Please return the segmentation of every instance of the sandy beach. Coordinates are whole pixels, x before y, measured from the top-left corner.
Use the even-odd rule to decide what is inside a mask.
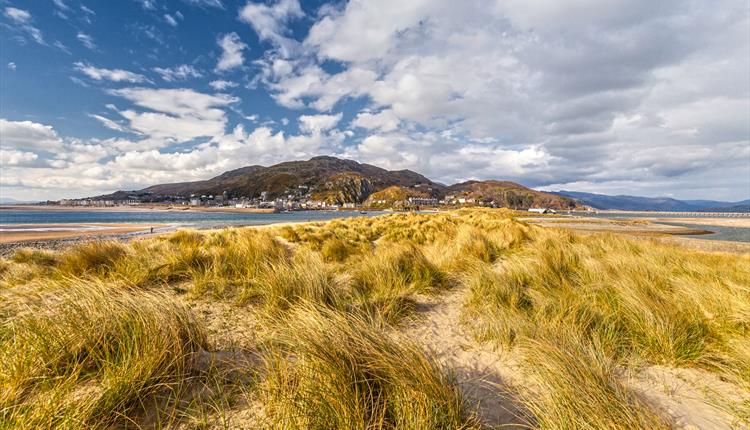
[[[654,218],[644,217],[643,219],[656,223],[662,222],[667,223],[693,224],[697,225],[712,226],[743,228],[750,228],[750,217],[736,218],[722,218],[718,217],[714,218],[703,218],[699,217],[693,218]]]
[[[683,235],[706,234],[712,233],[704,229],[660,224],[643,219],[636,219],[620,220],[601,218],[589,218],[535,217],[524,217],[519,220],[547,227],[566,228],[583,231],[602,231],[624,233],[635,235]]]
[[[144,232],[164,228],[169,226],[162,224],[118,224],[92,223],[90,224],[32,224],[10,225],[0,225],[0,243],[32,242],[35,241],[69,239],[73,238],[106,236]]]
[[[0,205],[0,216],[3,210],[47,211],[70,211],[79,212],[83,211],[102,212],[144,212],[148,211],[171,212],[220,212],[243,213],[276,213],[275,209],[267,208],[251,208],[221,207],[205,207],[197,206],[146,204],[141,205],[113,206],[70,206],[48,205]]]

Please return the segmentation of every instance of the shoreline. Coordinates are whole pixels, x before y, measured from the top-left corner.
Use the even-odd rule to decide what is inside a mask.
[[[185,226],[177,224],[155,224],[144,227],[141,223],[132,227],[139,227],[126,231],[130,227],[120,227],[116,229],[104,230],[97,230],[97,234],[85,234],[89,232],[76,231],[54,232],[61,234],[43,237],[32,237],[10,240],[8,234],[0,232],[0,257],[10,257],[16,249],[25,248],[60,250],[81,243],[92,241],[107,241],[111,240],[127,242],[138,239],[152,237],[173,232],[181,228],[201,230],[216,230],[228,228],[254,228],[258,229],[277,228],[300,224],[311,224],[327,221],[309,221],[305,220],[295,221],[274,222],[252,225],[236,225],[210,226],[203,228],[199,226]],[[150,231],[153,225],[154,231]]]
[[[103,223],[77,223],[73,224],[24,224],[12,225],[4,224],[0,225],[0,244],[8,244],[56,240],[60,240],[91,237],[96,238],[103,236],[108,236],[148,232],[171,227],[171,225],[155,223],[136,224],[126,223],[115,223],[111,224]]]
[[[268,208],[252,208],[218,207],[185,206],[163,205],[113,206],[104,207],[94,206],[79,206],[35,205],[0,205],[0,216],[4,210],[16,210],[46,212],[199,212],[204,212],[253,213],[266,214],[277,213],[276,209]]]

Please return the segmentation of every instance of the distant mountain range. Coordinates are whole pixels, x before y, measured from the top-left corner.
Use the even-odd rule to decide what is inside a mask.
[[[92,198],[99,200],[122,200],[135,199],[154,202],[177,198],[184,199],[194,195],[226,195],[231,198],[259,198],[263,192],[270,199],[295,195],[308,196],[311,200],[324,201],[332,204],[355,203],[367,203],[372,195],[380,200],[405,199],[409,197],[442,198],[449,196],[457,201],[484,203],[513,208],[544,207],[559,209],[575,208],[577,203],[572,199],[531,189],[516,183],[504,181],[470,181],[448,186],[433,181],[422,175],[410,170],[391,171],[376,166],[328,156],[319,156],[306,161],[286,162],[267,167],[261,166],[249,166],[229,171],[209,180],[156,185],[140,190],[118,192]]]
[[[4,197],[0,198],[0,205],[13,205],[24,204],[37,203],[37,201],[25,200],[19,200],[7,197]]]
[[[653,198],[624,195],[611,196],[600,194],[569,191],[558,191],[551,194],[572,198],[583,204],[597,209],[608,210],[653,211],[696,212],[750,212],[750,199],[736,202],[728,202],[708,200],[680,200],[664,197]]]

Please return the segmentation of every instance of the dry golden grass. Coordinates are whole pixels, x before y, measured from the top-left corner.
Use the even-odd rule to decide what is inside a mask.
[[[388,332],[366,317],[305,304],[285,316],[266,356],[265,364],[267,375],[260,387],[260,397],[271,428],[288,429],[478,429],[478,424],[462,402],[460,393],[448,376],[418,347],[408,340]]]
[[[622,371],[649,364],[700,368],[718,374],[750,393],[750,256],[700,253],[655,242],[604,234],[579,235],[560,230],[530,226],[513,219],[514,213],[502,210],[460,210],[435,214],[399,214],[266,229],[185,230],[129,243],[91,242],[60,252],[21,250],[0,265],[0,428],[102,428],[127,422],[166,427],[221,427],[238,408],[264,406],[250,428],[478,428],[476,421],[446,369],[441,369],[429,355],[398,334],[403,318],[412,314],[419,299],[460,285],[468,291],[463,318],[477,338],[517,352],[531,383],[521,394],[537,428],[669,428],[661,412],[638,397],[621,380]],[[189,309],[196,300],[220,302],[257,321],[257,339],[240,351],[216,349],[221,342],[208,340],[201,318]],[[236,362],[223,370],[196,364],[195,356],[235,356],[258,358]],[[750,416],[750,405],[731,405],[742,420]]]
[[[73,428],[102,427],[119,422],[145,398],[164,387],[177,384],[191,373],[194,357],[206,344],[205,333],[190,311],[163,294],[114,289],[98,283],[76,280],[63,283],[54,287],[54,299],[30,304],[22,313],[3,320],[0,330],[0,420],[3,428]]]

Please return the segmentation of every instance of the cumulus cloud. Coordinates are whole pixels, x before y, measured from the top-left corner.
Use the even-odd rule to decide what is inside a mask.
[[[29,121],[13,121],[0,118],[0,134],[2,137],[2,146],[7,149],[15,149],[23,151],[56,151],[62,149],[62,140],[51,126]]]
[[[316,134],[319,134],[324,131],[329,130],[336,126],[340,121],[342,117],[341,113],[334,115],[303,115],[299,117],[300,129],[304,132]]]
[[[190,65],[183,64],[170,68],[161,68],[157,67],[152,69],[164,80],[170,82],[184,80],[191,78],[198,78],[203,76],[199,70]]]
[[[215,72],[254,68],[249,87],[266,91],[283,108],[303,110],[301,115],[282,111],[280,116],[298,117],[300,135],[288,135],[274,129],[273,119],[286,125],[287,119],[271,118],[252,130],[230,123],[227,114],[239,100],[223,94],[206,94],[189,89],[126,88],[109,92],[134,106],[113,109],[118,119],[102,118],[137,134],[131,139],[72,142],[37,124],[53,143],[78,155],[55,158],[34,148],[9,147],[7,158],[18,162],[1,180],[32,187],[88,186],[103,190],[177,180],[202,179],[238,166],[304,158],[322,153],[336,154],[396,169],[411,168],[443,182],[491,178],[515,180],[530,186],[600,192],[734,199],[748,198],[747,179],[750,175],[750,91],[747,30],[750,22],[745,2],[738,0],[705,1],[593,0],[525,0],[456,2],[448,0],[361,0],[328,4],[318,9],[315,16],[305,17],[298,1],[247,2],[239,11],[239,19],[253,29],[267,50],[246,63],[247,46],[236,33],[221,34],[217,41],[222,50]],[[23,36],[33,38],[22,26],[33,22],[29,12],[4,9],[6,17]],[[196,76],[170,69],[153,70],[169,82]],[[217,79],[208,84],[216,92],[238,87],[238,80]],[[80,64],[97,72],[97,80],[111,80],[116,71]],[[224,7],[218,0],[184,0],[197,6]],[[309,31],[288,29],[293,20],[311,24]],[[342,118],[352,118],[340,132]],[[85,167],[70,161],[87,159]],[[157,6],[150,0],[141,0],[143,5]],[[24,170],[21,164],[38,166]]]
[[[218,45],[222,48],[222,53],[216,66],[215,71],[220,72],[227,71],[242,66],[244,63],[243,49],[244,50],[248,47],[235,32],[223,35],[218,41]]]
[[[114,82],[120,82],[139,83],[150,82],[145,76],[132,72],[120,69],[112,69],[98,68],[83,62],[74,62],[74,68],[90,78],[99,81],[106,80]]]
[[[8,69],[12,71],[15,71],[17,68],[17,66],[15,62],[9,62],[7,65]]]
[[[398,128],[400,121],[397,115],[391,110],[384,110],[380,112],[374,113],[367,111],[360,112],[356,117],[352,123],[352,126],[372,130],[378,130],[386,132],[394,130]]]
[[[228,133],[219,135],[195,145],[191,150],[186,152],[148,147],[148,142],[144,140],[109,139],[98,140],[59,139],[51,126],[33,123],[18,123],[13,126],[40,131],[58,140],[61,148],[57,155],[49,154],[43,161],[41,155],[35,160],[31,149],[9,149],[7,153],[0,154],[7,163],[0,176],[0,184],[8,195],[18,195],[43,199],[51,197],[58,198],[87,196],[119,189],[138,189],[152,184],[180,180],[197,180],[216,175],[224,171],[255,163],[272,164],[292,158],[307,158],[322,153],[333,153],[344,137],[336,131],[330,130],[324,134],[289,136],[262,126],[248,131],[241,125],[237,125]],[[182,112],[182,109],[168,109],[174,112]]]
[[[149,145],[157,147],[167,146],[175,142],[185,142],[199,137],[224,135],[227,120],[225,112],[222,108],[237,102],[237,99],[223,94],[210,95],[187,89],[126,88],[109,91],[113,95],[125,98],[141,108],[149,109],[146,111],[138,111],[131,109],[119,111],[120,115],[129,121],[129,128],[150,138]]]
[[[0,149],[0,165],[12,167],[35,167],[39,157],[36,153],[13,150]]]
[[[746,61],[748,16],[740,1],[724,0],[720,7],[697,1],[658,4],[644,0],[599,2],[592,0],[557,2],[546,0],[496,2],[477,0],[470,5],[447,1],[362,0],[325,8],[309,32],[297,57],[285,58],[276,49],[261,62],[264,83],[281,106],[331,111],[347,98],[363,99],[370,105],[356,116],[351,126],[368,132],[353,154],[397,166],[410,166],[433,173],[437,178],[461,179],[431,161],[474,156],[520,161],[543,153],[544,163],[536,163],[534,169],[505,169],[501,172],[530,185],[541,186],[586,178],[590,184],[612,180],[618,171],[646,182],[685,181],[737,158],[748,166],[741,144],[747,146],[750,133],[749,69]],[[455,144],[425,146],[424,136],[414,138],[415,128],[450,135]],[[667,160],[677,148],[696,157],[672,162],[655,160],[657,153]],[[732,78],[721,82],[742,82],[733,92],[710,76],[718,72]],[[342,70],[330,74],[318,64],[328,59],[339,63]],[[458,169],[485,177],[502,176],[490,169]],[[721,146],[728,157],[712,157],[706,162],[697,161]],[[747,186],[735,180],[737,190]]]
[[[303,17],[304,15],[298,0],[279,0],[274,3],[270,4],[248,2],[240,11],[240,19],[250,24],[257,34],[260,40],[265,41],[269,41],[280,47],[284,55],[288,55],[292,48],[297,42],[287,37],[288,31],[285,24],[290,20]]]

